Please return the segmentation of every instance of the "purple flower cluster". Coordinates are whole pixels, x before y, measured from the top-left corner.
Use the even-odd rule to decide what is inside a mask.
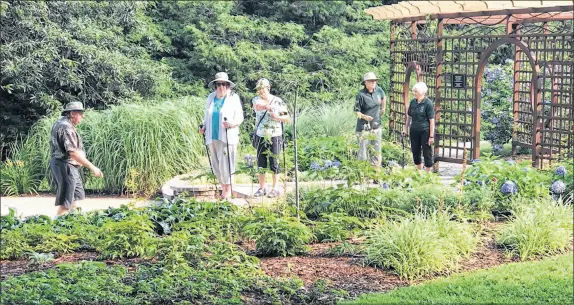
[[[504,194],[510,194],[517,193],[518,191],[517,185],[512,181],[505,181],[501,187],[501,193]]]
[[[330,161],[332,160],[325,160],[322,166],[317,162],[312,162],[310,166],[310,169],[314,171],[324,171],[328,169],[329,168],[337,168],[341,166],[341,162],[338,160]]]
[[[559,180],[557,181],[556,181],[552,184],[551,189],[554,194],[561,194],[565,192],[566,188],[566,186],[564,182],[560,180]]]
[[[247,166],[248,167],[253,167],[255,162],[256,158],[255,156],[247,155],[246,154],[244,158]]]
[[[564,177],[567,173],[567,171],[565,167],[564,166],[560,166],[556,168],[555,173],[556,175]]]

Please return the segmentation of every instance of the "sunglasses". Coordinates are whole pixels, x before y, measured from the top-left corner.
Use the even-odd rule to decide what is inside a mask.
[[[221,86],[225,87],[229,86],[229,84],[224,82],[217,82],[216,85],[216,87],[220,87]]]

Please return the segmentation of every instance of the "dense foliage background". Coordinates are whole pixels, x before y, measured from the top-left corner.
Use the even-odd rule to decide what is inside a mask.
[[[251,100],[256,79],[264,76],[272,80],[275,92],[291,103],[298,86],[301,105],[330,103],[352,99],[358,88],[361,74],[372,69],[386,78],[388,67],[387,45],[388,27],[386,23],[373,20],[363,12],[367,7],[381,5],[381,1],[284,1],[264,2],[250,1],[120,2],[81,1],[57,2],[0,1],[1,52],[0,100],[4,111],[0,119],[3,160],[7,157],[10,143],[26,135],[30,127],[45,114],[58,113],[65,104],[71,101],[80,101],[90,108],[103,109],[115,104],[188,95],[203,96],[207,93],[206,85],[217,71],[227,71],[237,86],[237,90],[246,104]]]

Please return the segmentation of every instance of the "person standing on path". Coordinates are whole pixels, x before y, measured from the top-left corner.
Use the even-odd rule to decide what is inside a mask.
[[[235,163],[239,141],[239,126],[244,120],[243,110],[239,96],[230,90],[236,85],[229,80],[228,74],[224,72],[217,72],[215,78],[207,85],[211,88],[215,87],[215,91],[211,93],[207,96],[204,118],[199,132],[205,135],[205,145],[209,146],[211,157],[211,167],[221,186],[222,190],[221,199],[230,199],[232,196],[231,184],[235,170]]]
[[[415,98],[411,100],[406,112],[407,116],[406,123],[402,132],[404,137],[409,131],[411,148],[414,163],[420,171],[423,165],[421,159],[421,150],[424,160],[424,167],[428,173],[433,165],[432,151],[431,146],[434,141],[435,123],[435,113],[433,103],[426,95],[428,91],[427,85],[423,82],[418,82],[413,86],[412,91]]]
[[[365,160],[369,159],[372,165],[377,169],[381,166],[381,146],[382,136],[381,119],[385,112],[386,106],[386,98],[385,93],[381,87],[377,86],[377,77],[374,72],[368,72],[363,75],[363,82],[364,87],[356,96],[356,102],[354,108],[357,119],[356,131],[359,142],[359,147],[358,160]]]
[[[263,78],[258,81],[256,86],[257,96],[252,99],[252,104],[256,114],[256,128],[254,136],[254,143],[257,153],[257,166],[260,168],[269,168],[272,173],[272,187],[268,194],[265,185],[265,173],[259,173],[258,178],[259,184],[259,188],[253,196],[260,197],[267,194],[267,197],[274,198],[278,196],[280,192],[277,188],[277,183],[280,172],[279,158],[284,140],[283,137],[282,123],[290,122],[290,117],[285,102],[280,98],[270,93],[270,83],[268,79]]]
[[[86,158],[82,140],[75,127],[81,122],[84,117],[84,108],[82,102],[72,102],[67,104],[62,113],[62,117],[56,121],[51,130],[50,147],[50,167],[52,178],[56,185],[56,197],[57,215],[60,216],[72,210],[76,207],[78,201],[85,199],[85,193],[80,174],[80,167],[83,166],[89,168],[95,177],[103,177],[103,173]]]

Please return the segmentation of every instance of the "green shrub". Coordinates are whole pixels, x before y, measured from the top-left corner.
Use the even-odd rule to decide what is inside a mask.
[[[342,241],[356,234],[364,225],[357,217],[349,216],[343,213],[334,213],[330,214],[322,214],[319,222],[317,222],[314,228],[314,233],[318,241],[325,242]]]
[[[552,254],[565,249],[570,246],[573,230],[573,220],[572,216],[573,212],[572,205],[567,205],[547,199],[545,200],[538,200],[522,210],[515,213],[515,217],[510,223],[505,225],[504,229],[498,234],[496,240],[499,245],[503,247],[512,255],[520,257],[522,261],[538,255]]]
[[[9,208],[9,212],[5,215],[1,215],[0,218],[0,232],[4,232],[6,230],[10,230],[18,227],[23,223],[21,219],[16,215],[16,209],[12,208]]]
[[[3,230],[1,234],[2,234],[2,238],[0,238],[0,259],[19,259],[23,257],[28,252],[32,250],[32,247],[29,246],[27,240],[25,236],[21,230]]]
[[[367,233],[368,238],[366,242],[366,258],[368,263],[394,269],[399,276],[412,280],[421,276],[443,271],[455,266],[458,261],[465,255],[469,255],[476,245],[478,239],[471,227],[467,224],[450,221],[450,215],[434,213],[428,217],[416,216],[412,218],[406,218],[401,221],[390,221]]]
[[[45,236],[43,241],[35,247],[35,251],[45,253],[50,253],[55,252],[61,254],[65,254],[70,253],[79,248],[80,244],[76,242],[79,236],[75,235],[57,234],[53,233]]]
[[[125,104],[110,107],[103,111],[86,110],[86,118],[77,128],[83,139],[87,157],[104,172],[103,190],[116,193],[125,192],[153,193],[166,181],[176,175],[187,172],[198,167],[200,157],[204,151],[202,140],[197,130],[204,107],[204,98],[184,98],[176,100],[159,103]],[[47,174],[49,155],[49,129],[57,117],[48,117],[39,121],[32,129],[21,150],[16,153],[28,155],[32,161],[27,161],[32,168],[40,168],[39,179]],[[95,178],[87,174],[86,186]]]
[[[308,250],[306,244],[313,239],[313,235],[310,229],[296,219],[291,217],[278,217],[271,215],[253,219],[244,226],[244,233],[251,239],[256,240],[256,248],[262,255],[283,256],[292,256],[304,253]]]
[[[101,252],[103,257],[110,258],[139,257],[151,255],[155,249],[153,234],[153,225],[146,215],[134,215],[129,218],[118,222],[109,222],[104,224],[99,233],[100,239],[98,242],[97,250]]]

